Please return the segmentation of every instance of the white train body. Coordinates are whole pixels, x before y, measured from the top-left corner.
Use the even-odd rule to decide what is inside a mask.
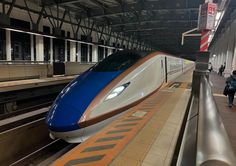
[[[54,137],[61,138],[67,141],[72,143],[77,142],[82,142],[108,124],[119,116],[131,107],[136,104],[143,100],[161,87],[164,82],[172,80],[188,70],[193,67],[194,67],[194,63],[183,59],[177,58],[161,52],[155,52],[146,55],[130,66],[118,75],[107,84],[91,101],[77,121],[79,127],[76,129],[68,131],[54,131],[49,127],[51,135]],[[50,114],[48,118],[56,118],[51,116],[50,116]],[[98,79],[93,81],[99,81]],[[69,89],[73,91],[73,88]],[[50,111],[56,111],[55,109]]]

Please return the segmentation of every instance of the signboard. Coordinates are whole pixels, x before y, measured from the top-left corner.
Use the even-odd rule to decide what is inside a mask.
[[[200,5],[199,13],[198,24],[198,29],[201,30],[210,30],[214,29],[215,18],[216,16],[217,9],[217,5],[214,3],[206,3],[202,5]]]

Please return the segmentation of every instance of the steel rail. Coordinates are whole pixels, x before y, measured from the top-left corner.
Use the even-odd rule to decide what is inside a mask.
[[[234,166],[236,163],[236,158],[229,139],[225,129],[213,96],[212,93],[210,84],[208,78],[204,75],[199,76],[200,84],[199,95],[193,95],[191,101],[190,99],[191,105],[188,117],[187,122],[185,126],[184,136],[183,136],[178,158],[176,166],[187,166],[191,165],[196,166]]]
[[[199,108],[198,130],[197,139],[197,148],[196,165],[212,165],[217,166],[219,165],[232,166],[236,164],[236,159],[229,139],[225,129],[217,107],[211,91],[211,87],[207,78],[204,75],[201,79],[200,84]]]

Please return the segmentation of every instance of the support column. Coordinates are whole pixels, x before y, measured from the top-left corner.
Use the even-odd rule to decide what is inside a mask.
[[[217,49],[216,54],[216,59],[217,57],[216,64],[216,70],[218,73],[218,70],[220,66],[221,61],[220,63],[221,55],[220,50],[219,41],[217,41],[217,44],[216,51]]]
[[[105,55],[105,47],[103,47],[103,58],[104,60],[106,56]]]
[[[67,48],[68,50],[67,46],[67,42],[69,41],[65,40],[65,54],[64,52],[65,56],[64,58],[65,60],[63,61],[67,62],[68,61],[67,58]]]
[[[44,45],[43,36],[36,36],[38,35],[35,36],[36,40],[36,61],[44,61]],[[40,29],[38,30],[42,32],[43,31],[42,20],[39,24],[38,28]]]
[[[223,49],[221,44],[220,46],[220,42],[218,44],[218,53],[217,57],[218,55],[217,67],[217,71],[218,73],[219,69],[222,64],[222,49]],[[220,41],[222,41],[222,37],[221,37],[219,41]]]
[[[228,40],[230,39],[227,38],[227,34],[224,34],[224,45],[222,49],[222,65],[225,65],[226,63],[227,54],[228,46]]]
[[[236,43],[234,46],[234,52],[232,64],[232,70],[236,70]],[[236,39],[235,38],[235,40],[236,40]]]
[[[112,49],[108,48],[108,56],[112,54]]]
[[[196,65],[195,69],[193,73],[192,88],[192,93],[198,97],[199,97],[199,92],[200,86],[201,76],[205,75],[208,76],[209,74],[208,68],[209,56],[209,52],[199,52],[197,56],[195,57],[197,58],[196,61]]]
[[[226,36],[227,36],[228,41],[227,42],[228,44],[226,54],[226,62],[225,60],[226,64],[224,73],[224,77],[229,77],[232,72],[232,63],[233,59],[234,43],[234,35],[232,35],[233,33],[232,31],[234,30],[230,28],[232,27],[230,27],[229,31],[228,31]]]
[[[234,42],[233,51],[233,55],[232,66],[232,70],[236,70],[236,42]],[[232,24],[232,28],[233,32],[231,35],[234,37],[234,41],[236,41],[236,29],[235,31],[236,25],[236,20],[234,20]]]
[[[90,62],[90,55],[89,57],[90,53],[90,45],[87,46],[88,49],[86,50],[88,50],[87,55],[87,62]]]
[[[50,38],[50,63],[53,63],[53,38]],[[50,32],[52,35],[52,28],[50,28]]]
[[[31,61],[32,61],[36,60],[34,58],[34,35],[30,35],[30,39],[31,45],[30,43],[31,51]]]
[[[217,57],[218,55],[217,66],[217,72],[218,70],[221,65],[221,60],[222,58],[220,50],[218,50],[218,54]]]
[[[53,63],[53,40],[54,39],[50,38],[50,63]]]
[[[77,46],[77,53],[76,54],[77,58],[77,62],[81,62],[81,43],[78,43]]]
[[[76,62],[76,43],[75,42],[71,42],[70,45],[70,61],[72,62]]]
[[[41,36],[36,36],[36,61],[44,61],[44,57],[43,42],[43,37]]]
[[[6,31],[6,59],[7,61],[11,61],[12,60],[11,49],[11,31],[7,30]]]
[[[231,75],[232,71],[232,58],[233,60],[232,54],[227,53],[226,64],[226,66],[224,72],[224,77],[229,77]]]
[[[218,72],[221,62],[221,55],[222,54],[218,53],[217,60],[217,72]]]
[[[97,45],[93,45],[92,48],[92,62],[98,62],[98,46]]]

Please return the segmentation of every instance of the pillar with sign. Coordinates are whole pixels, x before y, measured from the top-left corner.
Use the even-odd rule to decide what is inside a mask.
[[[208,75],[208,69],[209,55],[208,48],[209,44],[208,40],[212,29],[213,30],[214,29],[215,19],[217,9],[216,8],[216,4],[215,4],[211,2],[208,2],[200,6],[199,15],[198,26],[198,30],[202,31],[201,35],[200,50],[200,51],[196,57],[196,67],[193,73],[192,89],[192,93],[197,96],[199,97],[199,92],[201,79],[203,75],[209,76]]]
[[[200,52],[207,52],[208,50],[209,43],[208,42],[209,37],[211,33],[211,29],[212,31],[214,28],[215,19],[217,10],[217,5],[215,3],[209,2],[202,5],[200,5],[199,16],[198,25],[198,29],[202,31],[200,46]]]

